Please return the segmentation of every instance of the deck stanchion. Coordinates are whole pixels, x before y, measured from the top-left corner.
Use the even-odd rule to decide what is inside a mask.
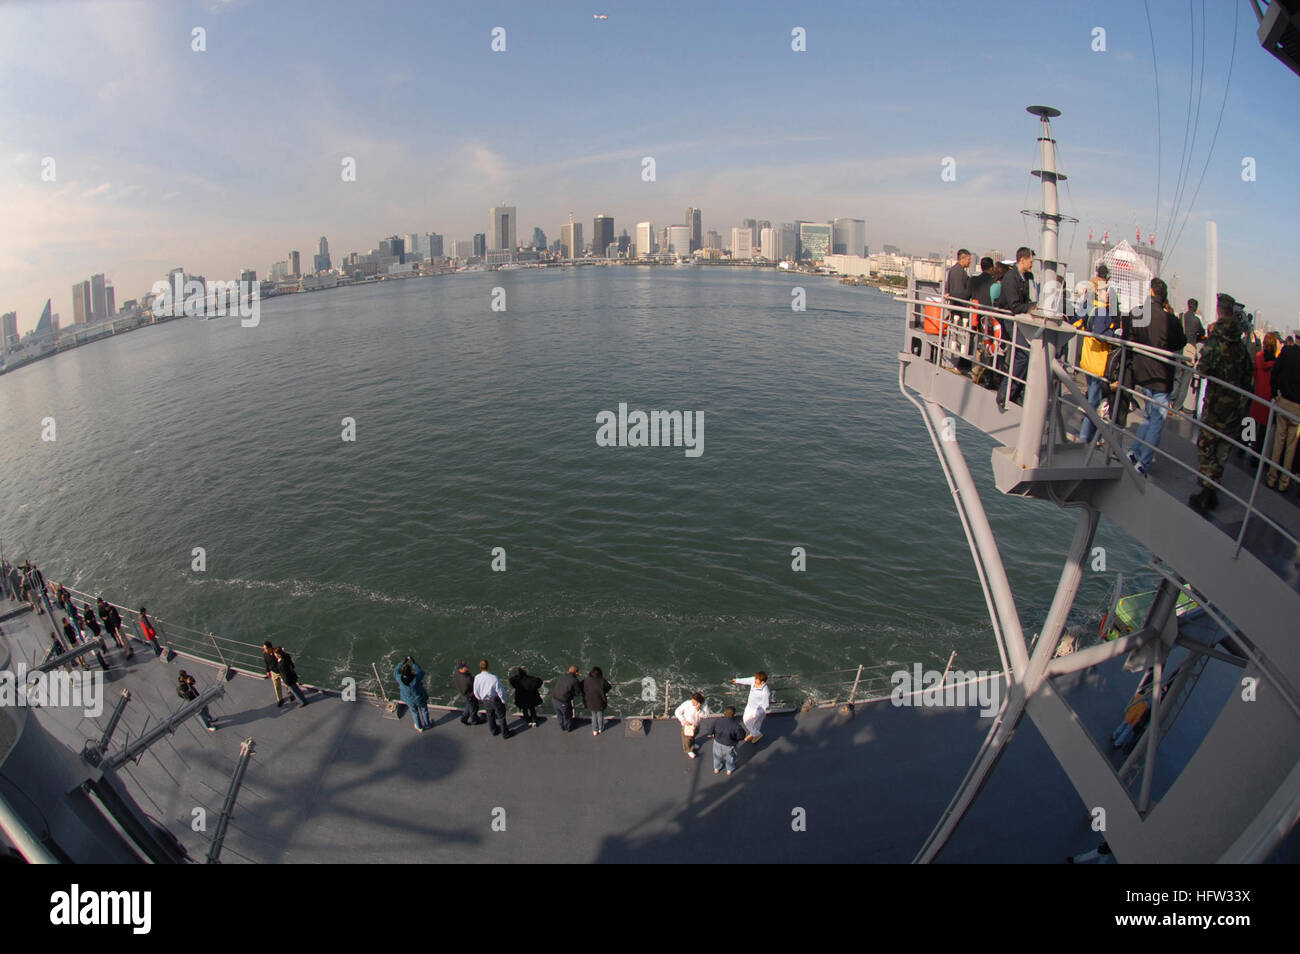
[[[665,689],[664,714],[663,718],[666,719],[669,717],[670,697],[670,689],[671,683],[667,679],[665,682]]]
[[[850,694],[849,705],[853,705],[856,698],[856,693],[858,690],[864,666],[861,663],[858,667],[853,686]]]

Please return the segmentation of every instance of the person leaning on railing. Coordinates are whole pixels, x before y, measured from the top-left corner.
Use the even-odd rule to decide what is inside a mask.
[[[1290,472],[1294,471],[1297,443],[1300,438],[1300,381],[1300,344],[1291,343],[1282,348],[1272,370],[1271,377],[1271,387],[1279,408],[1292,416],[1274,413],[1274,437],[1270,460],[1285,469],[1279,476],[1278,466],[1270,468],[1266,481],[1267,486],[1284,493],[1290,488]]]
[[[1231,445],[1223,435],[1239,433],[1248,398],[1219,382],[1229,382],[1249,392],[1253,391],[1253,365],[1242,336],[1243,332],[1235,313],[1236,303],[1231,295],[1220,294],[1217,303],[1217,319],[1210,329],[1197,369],[1208,381],[1197,441],[1199,470],[1202,476],[1201,489],[1189,497],[1189,505],[1202,515],[1218,506],[1217,492],[1213,484],[1221,479]]]

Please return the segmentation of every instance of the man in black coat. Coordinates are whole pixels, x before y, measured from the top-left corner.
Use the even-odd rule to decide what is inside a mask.
[[[1175,357],[1180,355],[1186,342],[1182,323],[1168,305],[1166,282],[1156,277],[1150,282],[1150,294],[1138,316],[1127,315],[1122,318],[1123,337],[1127,340],[1169,353],[1164,360],[1142,352],[1133,352],[1128,356],[1132,385],[1136,391],[1146,399],[1146,411],[1144,419],[1135,432],[1135,442],[1129,458],[1144,477],[1151,465],[1155,450],[1160,443],[1174,381]]]
[[[573,719],[573,701],[576,695],[581,691],[582,681],[578,676],[578,666],[569,666],[569,670],[557,680],[552,693],[553,704],[559,721],[561,731],[572,731],[575,727]]]
[[[274,650],[280,677],[283,683],[298,700],[301,706],[305,707],[308,703],[298,683],[298,677],[292,657],[283,647],[278,647]]]
[[[470,671],[466,661],[460,661],[453,673],[453,683],[456,690],[464,699],[461,719],[462,725],[481,724],[485,719],[478,717],[479,702],[473,692],[474,675]]]
[[[1006,272],[1001,283],[1001,294],[995,305],[999,308],[1017,315],[1028,313],[1032,308],[1026,275],[1032,269],[1035,253],[1031,248],[1021,246],[1017,251],[1015,265]],[[1003,378],[998,391],[998,406],[1004,410],[1008,396],[1012,403],[1022,404],[1023,391],[1028,369],[1028,341],[1022,332],[1019,324],[1015,323],[1011,374]],[[1003,318],[1002,322],[1004,342],[1011,338],[1009,325],[1013,323]]]

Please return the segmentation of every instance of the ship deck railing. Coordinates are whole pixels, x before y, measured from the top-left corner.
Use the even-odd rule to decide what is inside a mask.
[[[927,353],[918,356],[937,366],[953,369],[960,360],[1008,380],[1008,391],[1013,384],[1027,390],[1029,381],[1012,373],[1016,351],[1028,352],[1019,332],[1021,324],[1049,335],[1054,346],[1046,351],[1052,362],[1046,423],[1044,466],[1050,467],[1054,450],[1075,443],[1074,434],[1065,427],[1065,413],[1092,418],[1095,429],[1083,464],[1115,462],[1132,470],[1135,466],[1126,458],[1140,443],[1152,449],[1154,457],[1212,487],[1243,507],[1244,515],[1236,537],[1236,553],[1241,550],[1252,522],[1262,523],[1294,547],[1300,550],[1300,533],[1268,513],[1260,504],[1260,487],[1271,470],[1277,483],[1300,483],[1294,458],[1289,468],[1271,457],[1275,436],[1281,426],[1300,427],[1300,417],[1282,407],[1277,399],[1265,399],[1231,381],[1199,373],[1182,355],[1112,336],[1096,335],[1073,326],[1071,316],[1016,315],[983,305],[968,306],[919,295],[895,299],[909,305],[909,330],[921,330]],[[1176,382],[1179,372],[1195,375],[1188,392],[1199,394],[1194,412],[1167,404],[1165,431],[1175,422],[1185,422],[1189,441],[1195,445],[1197,432],[1207,432],[1245,455],[1251,475],[1249,495],[1236,492],[1221,479],[1212,479],[1166,448],[1143,442],[1129,429],[1140,423],[1151,398],[1123,382],[1132,355],[1140,353],[1170,367]],[[1119,425],[1086,402],[1087,374],[1077,364],[1083,341],[1092,337],[1119,351],[1118,382],[1107,385],[1113,389],[1103,396],[1101,407],[1108,409],[1120,394],[1132,409],[1127,414],[1132,424]],[[1268,410],[1259,451],[1243,441],[1240,427],[1234,434],[1212,427],[1201,419],[1199,410],[1210,385],[1243,398],[1243,422],[1256,401]],[[964,323],[970,315],[1000,320],[1004,330],[1001,337]],[[925,308],[941,307],[940,334],[924,332]],[[987,353],[996,347],[1006,360],[987,361]]]
[[[897,684],[896,674],[908,667],[888,662],[801,674],[772,672],[768,676],[774,699],[773,713],[873,702],[890,698]],[[609,678],[613,686],[606,718],[670,718],[678,705],[697,691],[704,692],[715,715],[728,704],[743,711],[749,687],[685,681],[671,676],[653,680],[653,692],[645,695],[645,678],[623,681]],[[198,630],[161,615],[149,614],[162,650],[259,679],[265,673],[262,645]],[[294,652],[295,664],[307,688],[338,694],[345,679],[353,679],[358,694],[381,706],[398,699],[395,683],[388,685],[393,670],[402,657],[393,649],[384,658],[368,665],[349,664]],[[141,634],[138,611],[107,600],[123,617],[123,634],[137,649],[150,647]],[[957,663],[956,651],[949,654],[940,682],[955,685],[949,677],[964,670],[974,671],[976,664]],[[435,688],[430,691],[430,708],[459,710],[462,704],[449,694],[440,702]],[[76,603],[95,605],[99,596],[62,583]],[[1005,673],[981,664],[978,669],[981,678]],[[59,581],[47,580],[53,607],[60,610],[52,595]],[[543,694],[542,714],[550,710],[549,695]],[[514,698],[505,678],[501,679],[509,701]],[[574,706],[579,714],[585,709],[579,697]]]

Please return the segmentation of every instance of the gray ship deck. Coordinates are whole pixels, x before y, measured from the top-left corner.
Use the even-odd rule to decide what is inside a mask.
[[[562,735],[553,717],[534,730],[511,718],[517,734],[509,740],[491,737],[486,727],[462,727],[455,712],[435,709],[436,726],[419,736],[407,716],[396,722],[375,705],[309,691],[310,706],[276,708],[269,681],[237,674],[211,708],[220,730],[208,734],[194,718],[117,774],[140,807],[178,837],[195,860],[203,859],[243,738],[257,743],[225,843],[223,862],[681,862],[685,861],[904,862],[911,861],[956,789],[990,725],[972,708],[903,708],[881,701],[861,705],[847,722],[832,709],[769,717],[763,742],[745,749],[734,777],[712,775],[709,742],[694,762],[683,757],[676,721],[654,721],[644,736],[633,737],[617,722],[595,739],[585,719],[576,732]],[[1067,855],[1097,846],[1083,804],[1028,718],[941,861],[1062,861]],[[75,752],[100,732],[122,687],[133,695],[110,752],[180,705],[174,687],[178,668],[191,669],[205,689],[218,672],[206,663],[178,656],[163,664],[141,647],[129,663],[114,649],[105,681],[105,713],[93,721],[67,708],[35,710],[39,727]],[[1105,743],[1139,677],[1123,672],[1119,663],[1057,683],[1095,738]],[[1229,666],[1211,666],[1177,728],[1188,743],[1162,745],[1158,777],[1167,782],[1194,748],[1236,676]],[[48,823],[57,841],[80,861],[121,861],[121,854],[75,828],[87,824],[85,809],[62,818],[10,797],[35,831]],[[44,656],[45,618],[23,611],[0,622],[12,667]],[[190,830],[193,808],[207,809],[207,833]],[[792,811],[801,807],[807,812],[807,831],[792,831]],[[9,760],[3,774],[21,784],[25,766]],[[493,831],[493,808],[505,808],[506,831]]]

